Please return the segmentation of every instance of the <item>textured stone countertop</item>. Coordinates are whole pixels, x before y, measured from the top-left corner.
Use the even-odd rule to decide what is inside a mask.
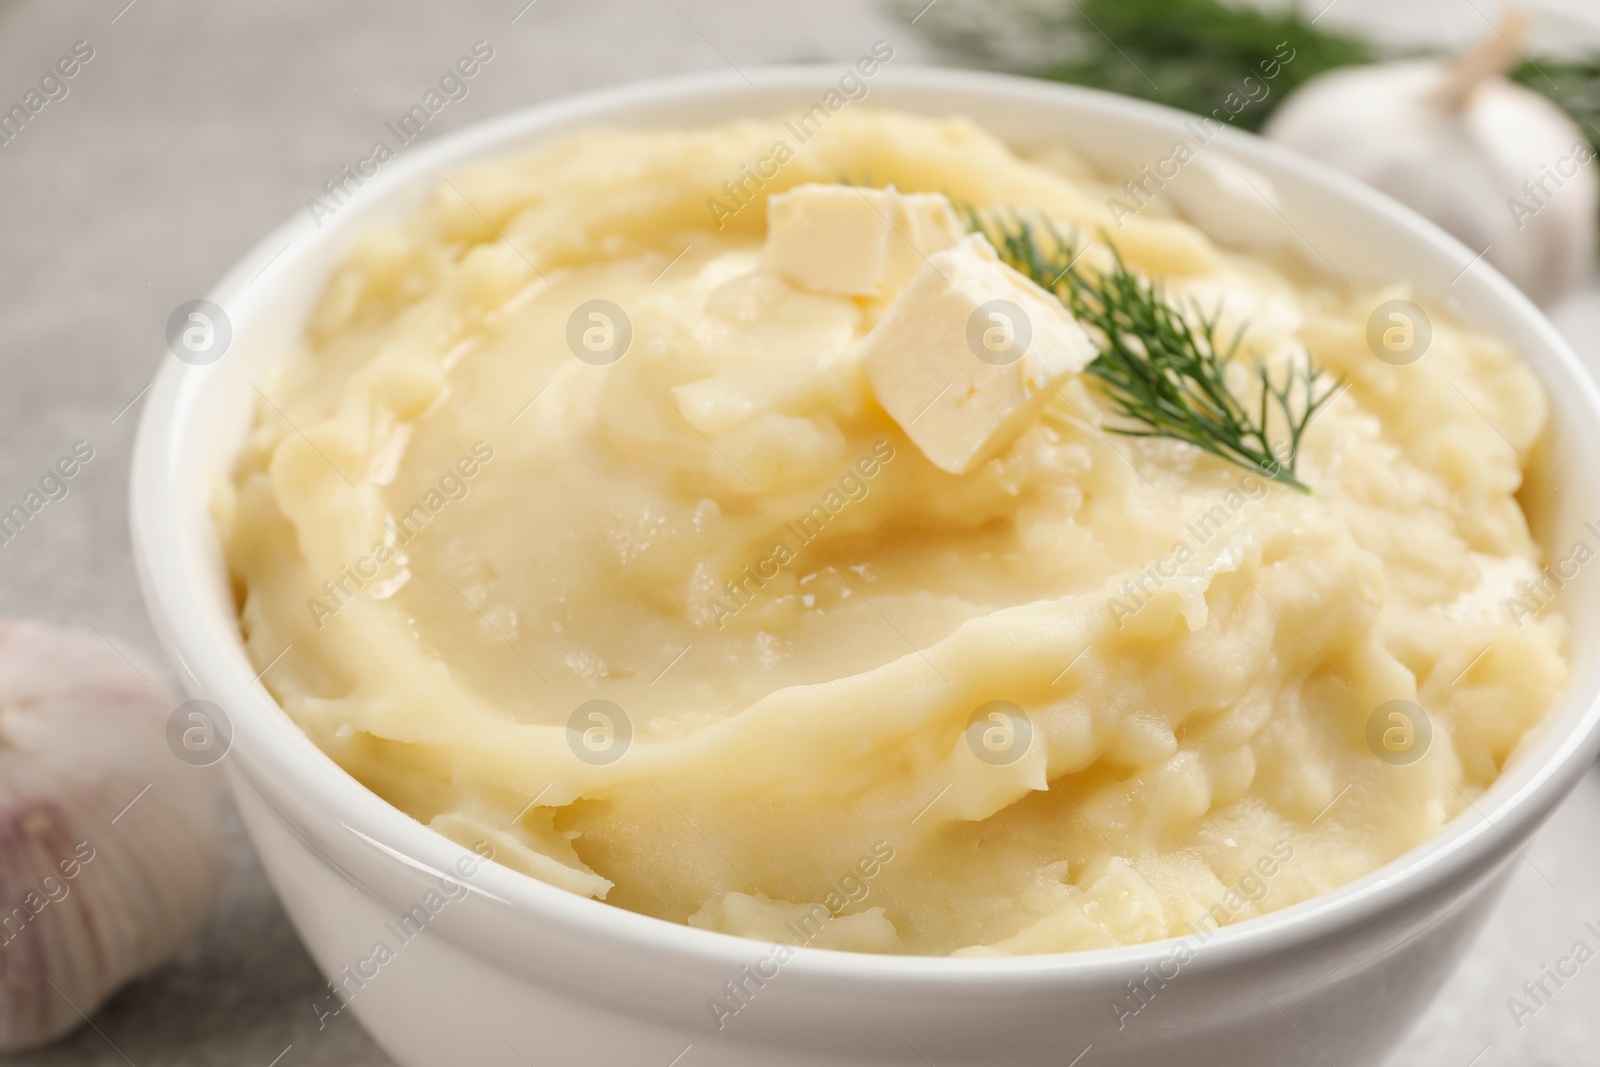
[[[811,0],[803,4],[706,0],[473,0],[351,0],[335,5],[303,0],[0,0],[0,100],[10,103],[76,41],[90,41],[95,57],[0,157],[0,498],[19,493],[75,439],[89,440],[97,455],[65,498],[0,553],[2,611],[80,627],[85,618],[125,649],[159,658],[132,573],[124,501],[137,398],[156,366],[168,313],[201,293],[267,230],[300,209],[330,174],[369,145],[384,121],[404,110],[476,39],[491,42],[497,58],[429,128],[428,137],[518,106],[655,75],[739,65],[853,57],[881,37],[893,42],[900,63],[938,60],[895,9],[844,0]],[[322,984],[234,821],[227,883],[216,915],[175,963],[123,990],[87,1027],[52,1047],[5,1061],[27,1066],[368,1067],[390,1062],[348,1015],[319,1030],[311,1003]],[[1592,773],[1527,850],[1487,931],[1393,1062],[1428,1067],[1553,1067],[1595,1063],[1600,1039],[1600,972],[1585,971],[1518,1031],[1505,1000],[1581,935],[1584,920],[1600,920],[1600,775]],[[1419,0],[1407,5],[1341,0],[1328,17],[1458,38],[1482,31],[1482,20],[1468,0]],[[1559,310],[1558,320],[1593,366],[1600,366],[1600,293],[1590,293]]]

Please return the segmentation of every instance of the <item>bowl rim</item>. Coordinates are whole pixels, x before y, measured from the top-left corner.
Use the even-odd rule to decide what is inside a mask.
[[[471,853],[385,801],[355,780],[310,740],[260,684],[235,626],[224,632],[205,621],[212,606],[182,579],[184,564],[198,546],[182,530],[184,492],[176,475],[191,415],[204,394],[208,376],[164,353],[141,415],[132,462],[130,523],[137,576],[161,643],[193,696],[207,696],[228,708],[234,734],[227,763],[268,799],[269,782],[292,792],[277,794],[296,808],[327,815],[352,836],[348,847],[373,848],[411,867],[439,875]],[[1518,845],[1572,788],[1600,746],[1600,701],[1590,700],[1567,731],[1541,739],[1542,760],[1524,759],[1500,776],[1472,807],[1481,818],[1467,822],[1464,812],[1421,844],[1361,878],[1292,906],[1214,930],[1184,974],[1222,971],[1333,936],[1509,861]],[[815,93],[833,85],[844,62],[764,66],[655,78],[535,104],[475,123],[414,148],[370,181],[373,204],[416,183],[451,160],[515,150],[516,142],[530,144],[645,107],[686,107],[703,98],[752,93]],[[1120,980],[1168,956],[1181,936],[1133,945],[1012,957],[877,955],[798,946],[784,973],[907,983],[982,980],[1001,989],[1040,981],[1090,986]],[[651,917],[576,895],[497,864],[486,863],[468,888],[526,914],[603,943],[738,968],[760,942]],[[1194,116],[1170,108],[1097,90],[1002,74],[907,65],[880,70],[873,83],[908,94],[962,91],[1008,97],[1046,111],[1091,112],[1148,127],[1169,126]],[[1385,221],[1402,240],[1434,246],[1468,267],[1480,257],[1410,210],[1344,175],[1231,126],[1218,132],[1234,156],[1284,170]],[[280,282],[311,245],[361,225],[363,209],[315,227],[303,211],[267,234],[206,296],[226,308],[259,302],[244,291],[264,281]],[[1541,340],[1548,352],[1546,388],[1571,389],[1600,423],[1600,393],[1562,337],[1525,296],[1485,263],[1477,264],[1488,291]],[[484,954],[492,949],[485,929],[440,931]],[[308,246],[291,256],[285,249],[309,237]]]

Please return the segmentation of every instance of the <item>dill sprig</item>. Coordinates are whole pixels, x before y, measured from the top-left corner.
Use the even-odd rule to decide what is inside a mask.
[[[1226,343],[1218,342],[1217,327],[1222,306],[1208,316],[1196,304],[1192,320],[1165,299],[1158,284],[1132,272],[1108,240],[1113,262],[1110,271],[1096,275],[1080,269],[1078,242],[1066,238],[1047,220],[1031,221],[1015,216],[982,215],[968,211],[969,228],[984,233],[1004,261],[1062,301],[1075,318],[1099,335],[1100,353],[1087,367],[1120,415],[1134,425],[1106,427],[1119,435],[1176,439],[1302,492],[1311,491],[1294,473],[1301,441],[1313,417],[1336,393],[1343,379],[1318,389],[1323,373],[1309,361],[1292,366],[1279,384],[1259,359],[1253,362],[1260,389],[1259,403],[1252,407],[1240,399],[1226,383],[1226,367],[1239,353],[1244,326]],[[1275,450],[1270,436],[1270,416],[1276,411],[1287,435]]]
[[[1304,81],[1333,67],[1373,63],[1397,51],[1362,36],[1333,29],[1330,21],[1312,21],[1328,0],[1292,5],[1241,4],[1233,0],[944,0],[918,19],[914,29],[951,50],[984,63],[1052,80],[1097,87],[1209,116],[1228,96],[1264,83],[1269,94],[1229,118],[1230,124],[1256,131],[1278,102]],[[893,0],[909,19],[927,7],[927,0]],[[1262,63],[1288,54],[1293,60],[1263,68]]]

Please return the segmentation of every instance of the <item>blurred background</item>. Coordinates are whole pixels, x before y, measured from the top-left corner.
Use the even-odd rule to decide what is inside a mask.
[[[18,496],[75,441],[88,441],[96,453],[70,490],[0,552],[0,613],[99,630],[122,651],[160,660],[131,571],[124,502],[131,440],[172,309],[198,296],[272,227],[296,212],[478,40],[494,48],[494,61],[425,130],[427,140],[513,108],[645,78],[691,71],[852,58],[881,38],[894,46],[896,66],[924,63],[1047,73],[1206,112],[1277,38],[1273,19],[1238,18],[1211,0],[910,0],[810,0],[802,4],[744,0],[351,0],[335,5],[302,0],[0,0],[0,103],[9,108],[81,41],[93,55],[0,152],[0,499]],[[320,1021],[314,1004],[324,987],[233,823],[223,900],[201,935],[171,964],[126,988],[75,1034],[45,1049],[0,1061],[22,1065],[376,1065],[388,1063],[348,1013]],[[1586,968],[1534,1016],[1515,1022],[1506,1004],[1600,917],[1600,778],[1593,773],[1529,848],[1471,961],[1451,980],[1393,1063],[1467,1067],[1593,1064],[1600,1039],[1600,966]],[[1296,84],[1325,66],[1463,49],[1500,34],[1506,9],[1495,0],[1306,0],[1295,23],[1305,42],[1281,83],[1238,123],[1257,128]],[[1510,74],[1567,110],[1592,143],[1600,141],[1600,8],[1591,0],[1541,0],[1526,37],[1508,34]],[[1574,274],[1545,303],[1590,368],[1600,368],[1600,285]],[[1583,205],[1551,200],[1551,210],[1576,220]]]

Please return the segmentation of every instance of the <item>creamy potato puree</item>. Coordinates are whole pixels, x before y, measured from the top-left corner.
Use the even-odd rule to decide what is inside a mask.
[[[859,951],[1017,955],[1143,942],[1269,912],[1343,884],[1414,847],[1470,805],[1553,701],[1566,676],[1561,615],[1507,610],[1542,559],[1517,498],[1548,413],[1539,385],[1508,349],[1433,312],[1433,346],[1415,366],[1388,366],[1366,347],[1367,315],[1407,289],[1354,289],[1295,265],[1232,254],[1154,206],[1113,234],[1129,265],[1248,324],[1246,347],[1277,369],[1305,350],[1349,388],[1310,425],[1297,463],[1306,496],[1177,442],[1109,436],[1110,405],[1091,377],[1073,376],[1015,443],[963,476],[934,468],[874,399],[857,351],[890,299],[807,293],[759,270],[768,195],[810,181],[946,193],[956,205],[1015,208],[1098,233],[1108,192],[1062,149],[1022,157],[970,123],[848,108],[803,146],[775,119],[689,132],[597,132],[457,173],[408,219],[368,230],[329,281],[300,346],[265,376],[248,447],[215,502],[250,652],[275,697],[321,748],[376,793],[454,840],[551,884],[653,916],[736,934]],[[1389,700],[1415,701],[1430,716],[1432,743],[1410,766],[1378,758],[1367,741],[1372,713]],[[594,299],[625,309],[632,337],[616,362],[575,358],[568,322]],[[741,174],[790,147],[760,187]],[[1013,704],[1027,719],[990,716],[992,700]]]

